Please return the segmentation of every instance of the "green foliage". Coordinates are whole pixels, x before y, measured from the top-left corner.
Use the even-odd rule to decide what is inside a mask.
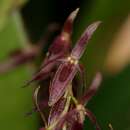
[[[31,89],[23,89],[20,87],[27,78],[28,80],[29,74],[29,67],[25,66],[21,66],[23,67],[19,67],[17,70],[4,74],[5,75],[0,75],[0,122],[0,129],[3,130],[10,130],[36,130],[37,128],[37,120],[36,115],[35,115],[30,118],[26,118],[24,114],[30,110],[31,110],[32,104],[32,91],[29,90]],[[23,37],[24,37],[22,29],[20,16],[18,11],[13,11],[15,5],[18,4],[22,3],[25,1],[5,0],[0,0],[0,51],[0,60],[5,60],[8,55],[8,53],[16,48],[23,47],[19,44],[24,44],[24,48],[26,45],[26,43],[23,43]],[[19,2],[21,3],[16,3]]]

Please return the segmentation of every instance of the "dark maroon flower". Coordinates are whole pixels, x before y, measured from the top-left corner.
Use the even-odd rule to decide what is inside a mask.
[[[55,129],[53,130],[60,130],[64,127],[62,126],[69,124],[69,128],[71,128],[68,130],[82,130],[83,128],[83,123],[85,119],[85,116],[89,118],[90,120],[94,125],[96,129],[96,130],[100,130],[101,129],[96,119],[96,118],[92,112],[87,108],[85,108],[85,106],[88,102],[94,95],[98,89],[102,79],[102,77],[100,73],[97,73],[89,88],[85,94],[81,99],[82,100],[77,101],[75,98],[76,102],[74,101],[76,106],[72,109],[59,119],[59,121],[55,127]]]
[[[82,124],[77,121],[75,121],[72,126],[71,130],[83,130],[83,124]]]
[[[48,50],[48,51],[47,55],[42,64],[41,67],[40,71],[35,75],[34,76],[31,80],[26,83],[25,86],[30,84],[31,82],[35,81],[39,81],[45,79],[51,74],[52,70],[53,69],[59,64],[58,59],[64,58],[68,54],[70,50],[71,38],[73,22],[78,12],[78,9],[77,9],[71,13],[67,19],[65,23],[62,31],[60,35],[55,38],[54,41]]]
[[[90,39],[92,35],[97,28],[101,22],[99,21],[94,23],[89,26],[88,27],[78,41],[75,46],[70,55],[66,58],[61,60],[62,62],[57,71],[50,86],[50,90],[49,105],[51,106],[55,104],[61,97],[64,93],[69,83],[71,83],[78,70],[80,69],[80,67],[78,63],[80,58],[85,50],[87,44],[89,39]]]
[[[38,104],[37,99],[37,97],[39,90],[40,87],[36,88],[34,95],[35,102],[37,107],[36,111],[40,112],[41,115],[42,113],[42,118],[44,119],[46,128],[44,129],[49,130],[47,129],[54,130],[61,130],[65,125],[67,128],[67,130],[83,130],[83,123],[85,119],[85,116],[89,118],[90,120],[94,125],[96,129],[96,130],[100,130],[101,129],[96,119],[96,118],[92,112],[87,108],[85,108],[86,105],[95,94],[97,91],[102,80],[102,76],[101,76],[100,72],[98,72],[92,82],[90,86],[86,92],[84,94],[79,100],[75,99],[75,97],[66,91],[65,95],[64,96],[60,98],[60,100],[51,107],[50,113],[48,119],[48,123],[46,122],[44,117],[43,116],[42,109],[46,109],[44,108],[48,105],[46,100]],[[67,100],[68,98],[71,103],[70,105],[69,103],[68,108],[66,112],[65,109],[67,102]],[[73,106],[72,103],[73,101],[74,105]],[[72,105],[72,108],[71,110],[71,105]],[[66,94],[67,93],[69,94]]]
[[[63,97],[51,108],[48,120],[48,124],[50,125],[57,121],[59,117],[63,111],[65,107],[66,102],[66,98]]]
[[[50,73],[52,68],[56,65],[57,65],[58,60],[62,62],[59,66],[49,89],[50,89],[49,94],[49,101],[47,105],[46,103],[47,107],[49,104],[50,108],[50,111],[48,117],[48,123],[44,115],[42,110],[45,108],[45,102],[47,103],[48,100],[42,100],[43,102],[43,106],[40,101],[39,103],[38,100],[38,95],[40,88],[39,90],[40,87],[36,88],[34,95],[35,104],[38,112],[39,112],[44,122],[45,126],[44,130],[60,130],[64,128],[68,130],[83,130],[83,124],[86,116],[87,117],[88,117],[95,126],[96,130],[100,130],[100,126],[97,122],[96,118],[91,111],[87,108],[85,108],[85,106],[88,102],[95,94],[100,84],[102,77],[100,73],[97,73],[92,83],[88,89],[80,99],[78,100],[74,97],[72,88],[71,84],[78,70],[83,74],[83,71],[81,67],[78,63],[80,58],[85,50],[86,46],[86,44],[100,23],[99,21],[90,25],[85,31],[75,46],[70,55],[66,58],[64,58],[69,52],[70,51],[66,50],[67,53],[60,53],[60,47],[58,44],[62,42],[59,42],[59,41],[51,45],[49,53],[42,64],[42,68],[38,74],[40,74],[40,75],[36,76],[37,80],[45,78],[45,70],[47,70],[48,74]],[[54,48],[54,51],[52,51],[52,48]],[[61,39],[60,35],[58,38]],[[43,73],[41,74],[41,73],[43,69]],[[69,42],[65,43],[68,44]]]
[[[76,119],[75,121],[75,118],[78,113],[79,112],[75,109],[72,110],[67,113],[60,119],[59,118],[59,122],[57,122],[57,125],[56,125],[54,130],[61,130],[66,122],[69,122],[71,124],[75,123]]]
[[[96,75],[89,88],[84,92],[79,93],[79,89],[78,82],[76,74],[79,70],[82,81],[82,86],[85,85],[85,80],[86,80],[84,71],[84,67],[78,63],[85,50],[89,40],[92,36],[101,22],[99,21],[95,22],[88,26],[75,45],[75,47],[71,50],[71,39],[73,28],[73,23],[77,15],[79,8],[78,8],[69,15],[64,24],[60,34],[56,37],[50,46],[38,72],[34,74],[31,80],[27,81],[23,87],[27,86],[34,81],[40,81],[39,86],[35,88],[33,98],[35,106],[31,111],[25,115],[30,115],[34,112],[39,112],[40,115],[44,123],[43,127],[38,130],[83,130],[83,124],[86,116],[88,117],[93,124],[97,130],[101,129],[93,113],[89,109],[85,107],[97,91],[102,80],[102,77],[99,71]],[[0,63],[0,73],[6,72],[22,64],[30,62],[36,58],[41,52],[45,44],[48,40],[51,32],[55,31],[58,28],[56,24],[53,24],[48,27],[48,30],[45,36],[41,38],[37,45],[32,45],[28,48],[17,50],[11,52],[10,57],[6,62]],[[44,87],[48,85],[50,87]]]
[[[92,82],[90,86],[86,92],[85,92],[84,96],[81,97],[79,101],[81,104],[86,105],[89,101],[96,93],[102,80],[102,77],[100,72],[98,72]]]

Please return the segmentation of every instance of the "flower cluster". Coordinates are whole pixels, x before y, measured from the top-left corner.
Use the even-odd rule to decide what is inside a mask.
[[[101,22],[99,21],[93,23],[87,27],[73,48],[71,48],[71,38],[74,19],[75,19],[79,9],[74,10],[68,17],[64,24],[63,28],[61,32],[54,40],[49,48],[45,58],[39,70],[24,86],[28,85],[34,81],[42,81],[42,85],[36,88],[34,92],[34,100],[36,108],[33,110],[39,112],[43,120],[44,126],[40,130],[82,130],[84,121],[86,116],[88,117],[95,126],[96,130],[100,130],[100,127],[97,122],[95,117],[91,111],[87,108],[85,108],[86,105],[96,92],[99,86],[102,79],[100,72],[97,72],[89,88],[79,96],[78,95],[79,90],[75,81],[77,82],[76,75],[78,70],[83,78],[84,76],[84,71],[79,61],[85,50],[88,42],[92,35],[95,31]],[[10,65],[10,68],[21,63],[29,60],[36,56],[40,47],[37,49],[33,50],[28,53],[24,53],[20,52],[14,55],[14,59]],[[79,86],[82,88],[86,85],[83,82],[83,86]],[[44,88],[49,85],[49,87]],[[48,82],[49,79],[49,84]]]
[[[40,87],[36,88],[34,95],[34,98],[37,108],[41,115],[45,124],[45,126],[41,129],[46,130],[82,130],[83,128],[83,123],[85,119],[85,116],[89,117],[89,118],[95,126],[97,130],[100,130],[100,127],[97,122],[95,117],[91,111],[85,108],[85,106],[95,93],[97,90],[100,84],[102,78],[100,73],[98,72],[96,75],[89,88],[81,97],[77,97],[75,96],[77,92],[73,91],[75,86],[77,85],[73,85],[73,81],[78,71],[82,74],[84,75],[83,70],[79,64],[79,60],[82,55],[84,52],[87,44],[92,35],[99,25],[101,21],[94,22],[93,24],[89,25],[85,31],[81,36],[75,45],[76,46],[72,49],[70,48],[72,28],[73,22],[77,14],[78,10],[78,9],[74,10],[67,19],[65,23],[62,31],[60,35],[56,38],[52,44],[42,65],[41,69],[38,74],[34,76],[34,77],[31,81],[44,79],[45,81],[46,75],[53,73],[50,84],[49,89],[48,99],[44,99],[39,102],[38,101],[38,94],[40,91]],[[42,111],[47,105],[50,109],[47,118],[43,116],[43,111]],[[53,72],[53,68],[55,68],[54,70]]]

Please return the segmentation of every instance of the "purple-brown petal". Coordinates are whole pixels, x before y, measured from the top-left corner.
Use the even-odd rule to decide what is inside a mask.
[[[53,43],[52,44],[49,49],[49,53],[51,53],[55,55],[62,53],[66,53],[65,54],[69,52],[70,48],[71,39],[70,39],[71,37],[73,25],[74,20],[77,14],[79,9],[78,8],[70,14],[64,24],[63,30],[62,31],[60,35],[55,38]]]
[[[25,85],[22,86],[25,87],[32,83],[34,81],[40,81],[45,79],[49,77],[47,76],[50,76],[52,71],[57,63],[55,60],[51,60],[53,61],[48,63],[50,64],[45,65],[41,70],[32,77],[32,79],[26,82]]]
[[[77,109],[73,109],[71,110],[61,118],[57,124],[55,129],[53,130],[61,130],[62,129],[64,124],[67,122],[70,122],[68,123],[73,124],[75,121],[75,117],[78,113]]]
[[[59,75],[61,75],[59,77],[59,81],[61,82],[65,82],[63,81],[67,80],[68,77],[72,71],[73,67],[73,64],[65,64],[61,71]]]
[[[78,122],[79,121],[75,121],[72,126],[71,130],[83,130],[83,124]]]
[[[70,39],[67,39],[67,41],[64,37],[64,35],[60,35],[56,37],[53,42],[49,48],[49,50],[48,50],[50,54],[57,55],[58,55],[62,54],[63,56],[63,52],[65,54],[69,52],[70,48]]]
[[[77,69],[76,65],[71,65],[67,62],[66,62],[62,64],[61,64],[58,69],[56,73],[50,86],[49,97],[49,104],[48,102],[49,106],[50,106],[54,105],[62,96],[64,93],[68,85],[73,79],[77,71]],[[65,81],[62,77],[64,76],[65,74],[67,78],[66,79]],[[72,69],[67,68],[66,70],[65,68],[67,64],[69,68],[70,67]]]
[[[49,116],[48,120],[48,124],[52,124],[53,123],[57,120],[58,120],[58,119],[60,115],[63,111],[66,103],[66,98],[62,97],[54,106],[52,106]]]
[[[72,12],[68,17],[64,24],[63,31],[61,32],[64,32],[70,35],[72,34],[73,27],[73,23],[78,13],[79,9],[78,7],[77,9]]]
[[[89,40],[92,36],[92,35],[95,31],[101,22],[99,21],[95,22],[93,24],[89,25],[85,31],[79,39],[76,44],[73,50],[72,51],[71,55],[77,59],[81,59],[80,58],[84,52],[87,44]]]
[[[102,76],[100,72],[98,72],[94,78],[90,86],[84,95],[80,100],[79,102],[82,104],[87,104],[90,99],[94,96],[98,89],[102,80]]]

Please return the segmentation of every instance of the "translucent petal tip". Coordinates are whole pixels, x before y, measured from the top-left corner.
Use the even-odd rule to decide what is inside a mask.
[[[90,35],[94,34],[93,33],[98,27],[102,22],[101,21],[97,21],[88,26],[87,31],[89,34]]]
[[[97,72],[95,77],[92,83],[93,88],[94,86],[93,90],[94,88],[97,89],[98,88],[102,80],[102,76],[100,72]]]
[[[72,12],[69,17],[69,18],[72,22],[76,17],[79,11],[79,8],[78,8]]]
[[[70,14],[67,18],[67,19],[64,24],[63,30],[62,31],[64,36],[64,33],[66,37],[67,36],[67,39],[69,35],[69,39],[72,33],[73,27],[73,23],[76,17],[79,10],[79,8],[77,8],[77,9],[70,13]],[[68,35],[66,35],[66,34],[67,34]]]

